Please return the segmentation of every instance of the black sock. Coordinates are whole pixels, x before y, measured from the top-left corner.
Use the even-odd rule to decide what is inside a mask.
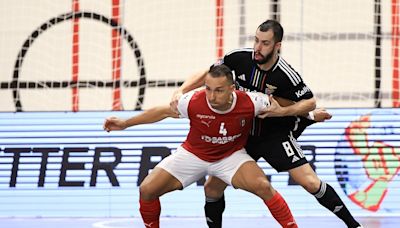
[[[224,195],[219,199],[206,198],[206,202],[204,207],[205,211],[205,214],[207,222],[209,228],[221,228],[222,226],[222,215],[224,211],[225,207],[225,204]]]
[[[321,205],[322,205],[326,208],[331,211],[338,217],[350,228],[355,228],[361,225],[353,218],[353,217],[343,202],[332,187],[324,182],[321,181],[320,189],[315,193],[313,194]]]

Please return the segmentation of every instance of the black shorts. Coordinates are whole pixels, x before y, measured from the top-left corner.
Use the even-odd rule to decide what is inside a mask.
[[[299,137],[306,127],[316,122],[301,118],[300,122],[297,122],[293,130],[293,131],[288,130],[284,131],[277,131],[271,132],[266,135],[262,136],[250,136],[247,142],[246,148],[247,152],[253,159],[257,161],[261,158],[264,158],[276,171],[280,172],[289,170],[300,166],[308,162],[300,146],[295,139]]]
[[[290,135],[291,131],[287,136],[283,135],[279,137],[270,137],[268,138],[256,136],[250,136],[247,142],[246,148],[247,152],[253,159],[257,161],[261,158],[264,158],[276,171],[280,172],[289,170],[300,166],[308,162],[303,153],[295,138]]]

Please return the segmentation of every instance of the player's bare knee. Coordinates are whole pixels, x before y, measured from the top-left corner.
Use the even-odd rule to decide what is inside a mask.
[[[222,197],[224,191],[215,186],[206,182],[204,186],[204,190],[205,194],[206,197],[218,199],[218,198]]]
[[[255,186],[254,193],[260,197],[263,198],[267,197],[268,198],[272,197],[273,195],[274,190],[272,186],[269,181],[265,178],[258,178],[256,183]]]
[[[318,191],[319,190],[321,181],[318,178],[308,177],[307,176],[306,181],[302,182],[302,187],[310,193],[314,193]]]
[[[154,189],[150,184],[142,183],[139,188],[140,196],[141,199],[146,200],[151,200],[157,197],[157,196],[154,191]]]

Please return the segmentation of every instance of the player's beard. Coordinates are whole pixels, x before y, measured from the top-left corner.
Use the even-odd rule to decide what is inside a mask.
[[[266,63],[271,60],[274,54],[274,50],[273,50],[263,58],[260,60],[255,60],[256,63],[261,65]],[[257,53],[260,55],[261,55],[261,53]]]

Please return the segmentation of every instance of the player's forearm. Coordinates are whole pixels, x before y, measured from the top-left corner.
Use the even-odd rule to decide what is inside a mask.
[[[137,125],[144,124],[154,123],[162,120],[168,117],[173,117],[177,119],[178,115],[171,111],[170,106],[168,105],[164,105],[162,106],[157,106],[144,111],[138,115],[132,117],[126,120],[125,123],[126,127],[129,127]]]
[[[283,106],[284,112],[283,116],[297,116],[295,115],[307,116],[309,112],[315,109],[316,107],[316,102],[315,98],[309,98],[311,99],[302,100],[291,105],[284,107]]]
[[[193,75],[186,80],[185,81],[179,88],[178,90],[183,93],[186,93],[190,91],[198,88],[204,85],[205,78],[206,74],[207,76],[208,70],[204,70]]]

